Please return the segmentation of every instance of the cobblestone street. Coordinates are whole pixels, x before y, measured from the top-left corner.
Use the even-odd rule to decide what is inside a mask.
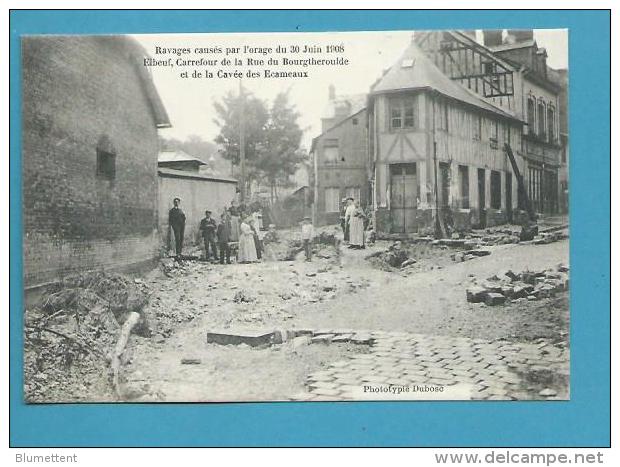
[[[568,350],[547,344],[510,343],[502,340],[490,341],[475,339],[432,336],[402,332],[337,332],[324,334],[315,332],[314,340],[343,342],[349,340],[359,343],[371,342],[371,351],[367,354],[359,354],[332,364],[324,370],[310,374],[306,381],[307,391],[295,396],[292,400],[358,400],[362,399],[477,400],[509,400],[538,399],[555,400],[568,398],[568,392],[560,393],[548,388],[539,390],[527,379],[527,375],[546,373],[569,378],[569,359]]]

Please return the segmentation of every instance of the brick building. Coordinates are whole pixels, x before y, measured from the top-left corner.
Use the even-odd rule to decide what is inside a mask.
[[[157,232],[157,188],[158,128],[170,127],[169,119],[148,73],[141,63],[146,53],[133,39],[116,36],[43,36],[22,38],[22,103],[23,222],[24,276],[26,288],[41,285],[73,273],[102,268],[129,269],[152,261],[158,253],[159,239]]]
[[[458,230],[497,225],[508,221],[517,205],[517,185],[511,165],[503,149],[506,142],[512,147],[520,147],[522,122],[511,113],[479,97],[448,77],[432,61],[415,43],[411,43],[401,57],[371,89],[368,108],[369,139],[376,227],[379,232],[402,233],[416,232],[431,233],[438,224]]]
[[[314,186],[314,222],[318,225],[334,224],[338,222],[342,197],[353,197],[365,206],[370,202],[369,189],[368,139],[367,126],[366,95],[336,96],[334,87],[330,86],[328,106],[322,121],[322,133],[313,139],[310,154],[314,170],[313,178]]]

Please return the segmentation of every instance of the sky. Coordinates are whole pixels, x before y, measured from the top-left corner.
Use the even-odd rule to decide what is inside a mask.
[[[332,58],[338,55],[347,58],[351,64],[345,67],[328,66],[301,68],[286,68],[290,70],[308,70],[310,77],[302,79],[293,78],[279,79],[243,79],[243,88],[269,104],[280,91],[288,91],[290,102],[294,104],[300,114],[298,122],[304,133],[302,144],[308,150],[312,139],[320,133],[320,123],[328,102],[328,90],[331,83],[335,86],[336,94],[352,94],[365,93],[381,74],[397,60],[411,41],[413,31],[376,32],[223,34],[173,34],[139,35],[134,36],[153,58],[164,59],[164,55],[155,53],[157,47],[203,48],[221,46],[223,54],[184,55],[180,58],[223,58],[227,47],[241,47],[246,46],[268,48],[299,46],[302,50],[306,46],[319,46],[323,53],[307,53],[302,58]],[[215,113],[212,105],[229,91],[238,92],[239,78],[185,79],[178,77],[182,69],[175,67],[150,67],[153,79],[171,120],[172,128],[161,130],[161,135],[167,138],[187,139],[192,134],[212,142],[219,132],[219,128],[214,121]],[[547,49],[549,66],[556,68],[568,68],[568,32],[564,30],[535,30],[534,35],[539,46]],[[296,58],[301,56],[290,54],[241,54],[237,57],[249,57],[267,60],[270,56]],[[328,45],[344,46],[344,53],[325,53]],[[199,66],[199,70],[209,69],[246,70],[242,67],[217,67]],[[284,68],[265,64],[254,68],[258,70]]]

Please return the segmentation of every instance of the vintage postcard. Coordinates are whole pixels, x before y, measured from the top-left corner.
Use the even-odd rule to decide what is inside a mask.
[[[569,237],[568,30],[499,29],[320,33],[174,34],[110,36],[22,36],[21,41],[24,309],[24,397],[27,403],[426,400],[570,400],[569,285]]]

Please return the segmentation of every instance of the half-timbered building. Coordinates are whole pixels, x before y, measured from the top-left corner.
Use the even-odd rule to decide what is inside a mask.
[[[521,146],[522,121],[512,112],[484,99],[444,73],[413,41],[400,58],[371,89],[368,106],[369,143],[376,228],[380,232],[403,233],[417,232],[424,233],[439,229],[444,233],[500,224],[510,220],[517,205],[517,185],[511,164],[504,151],[505,143],[517,148]]]

